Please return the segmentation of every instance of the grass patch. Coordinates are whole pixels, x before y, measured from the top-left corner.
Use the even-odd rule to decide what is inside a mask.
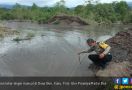
[[[27,38],[31,39],[31,38],[35,37],[35,33],[29,32],[26,37]]]
[[[16,42],[18,42],[22,40],[18,37],[17,37],[12,40]]]
[[[23,38],[17,37],[12,40],[19,43],[20,41],[29,40],[31,40],[34,36],[35,38],[35,34],[30,32],[31,33],[29,33]]]
[[[3,38],[7,36],[14,35],[18,35],[20,33],[18,31],[9,29],[9,28],[4,27],[0,27],[0,38]]]

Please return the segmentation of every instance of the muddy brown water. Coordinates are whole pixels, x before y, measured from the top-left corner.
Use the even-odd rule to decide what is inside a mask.
[[[22,41],[18,43],[11,40],[16,36],[14,36],[5,38],[0,41],[0,75],[3,76],[92,76],[94,75],[92,71],[88,68],[89,66],[92,62],[87,58],[89,54],[85,54],[81,55],[80,60],[81,58],[81,65],[79,62],[77,53],[83,50],[87,50],[89,48],[85,43],[88,37],[93,38],[98,41],[104,41],[114,36],[115,34],[123,29],[122,26],[118,25],[108,26],[110,27],[102,26],[67,26],[43,25],[39,25],[34,23],[24,22],[4,22],[4,26],[5,25],[10,28],[15,29],[22,33],[23,35],[29,32],[31,32],[35,34],[35,38],[34,36],[31,40],[28,40]]]

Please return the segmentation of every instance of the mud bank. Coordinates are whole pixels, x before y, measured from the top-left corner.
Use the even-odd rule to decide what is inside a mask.
[[[63,15],[59,15],[52,17],[48,22],[48,24],[58,24],[61,25],[59,24],[64,25],[88,25],[88,23],[81,19],[81,18],[73,16]]]
[[[6,37],[6,36],[19,34],[19,32],[15,30],[13,30],[9,28],[2,26],[0,26],[0,38]]]
[[[100,69],[96,70],[98,69],[96,69],[95,73],[97,77],[101,77],[104,76],[108,77],[110,76],[121,77],[125,76],[129,77],[132,76],[132,31],[130,28],[129,30],[120,32],[115,35],[115,37],[111,38],[108,40],[107,41],[108,44],[112,47],[111,52],[113,56],[112,62],[109,63],[106,68],[102,70]]]

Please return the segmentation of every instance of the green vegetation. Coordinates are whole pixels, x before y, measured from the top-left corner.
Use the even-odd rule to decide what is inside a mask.
[[[39,23],[45,23],[52,17],[59,14],[65,14],[74,16],[78,16],[82,18],[83,19],[87,20],[88,22],[91,21],[101,23],[114,23],[118,22],[127,23],[132,23],[132,9],[130,9],[125,1],[116,2],[110,3],[103,3],[103,4],[98,2],[94,0],[87,0],[86,5],[80,5],[74,8],[66,8],[65,6],[65,2],[64,0],[60,0],[62,1],[56,3],[54,6],[55,7],[39,7],[35,4],[31,5],[33,6],[31,7],[24,6],[17,4],[11,9],[10,10],[6,9],[0,9],[0,19],[3,20],[26,20],[37,21]]]
[[[28,39],[33,39],[31,38],[35,37],[35,33],[29,32],[26,37]]]
[[[31,32],[29,32],[26,37],[26,38],[30,38],[30,39],[36,36],[35,35],[35,34]]]
[[[18,37],[14,38],[13,41],[16,41],[18,43],[20,43],[18,42],[22,40]]]
[[[28,33],[27,34],[24,38],[22,38],[18,36],[13,39],[13,41],[17,42],[18,43],[21,41],[27,40],[31,40],[34,36],[35,38],[35,33],[30,32]]]

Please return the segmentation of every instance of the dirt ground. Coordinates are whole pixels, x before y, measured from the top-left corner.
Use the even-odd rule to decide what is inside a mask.
[[[88,23],[80,18],[78,17],[65,15],[57,15],[53,17],[48,21],[48,24],[53,24],[66,25],[88,25]]]

